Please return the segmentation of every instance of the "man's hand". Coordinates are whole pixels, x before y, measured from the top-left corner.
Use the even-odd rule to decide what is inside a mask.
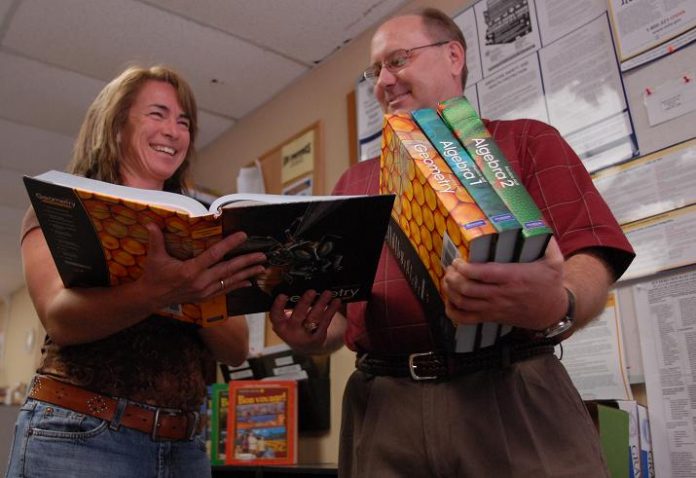
[[[285,309],[289,296],[281,294],[274,300],[270,313],[270,319],[275,333],[292,348],[301,353],[320,353],[326,351],[327,334],[334,315],[338,312],[341,306],[341,300],[333,298],[330,291],[324,291],[318,298],[315,291],[311,290],[304,293],[293,309]]]
[[[447,316],[455,322],[461,324],[473,324],[483,322],[493,322],[530,329],[541,330],[562,317],[567,308],[567,297],[564,287],[564,258],[556,241],[552,238],[547,248],[545,256],[536,261],[528,263],[468,263],[460,259],[455,260],[447,269],[442,281]]]

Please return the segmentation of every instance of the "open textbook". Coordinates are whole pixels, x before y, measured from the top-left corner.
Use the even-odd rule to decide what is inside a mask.
[[[216,324],[227,316],[266,311],[277,294],[284,293],[290,297],[288,306],[292,306],[307,289],[328,290],[345,302],[363,300],[369,297],[393,201],[393,196],[292,196],[257,194],[233,194],[220,197],[208,208],[192,198],[173,193],[121,186],[56,171],[50,171],[35,177],[24,177],[25,185],[61,277],[66,286],[114,286],[140,278],[147,257],[148,233],[145,224],[156,223],[163,232],[167,249],[172,256],[184,260],[194,257],[233,232],[244,231],[248,237],[246,243],[233,251],[231,256],[256,251],[263,251],[267,255],[266,272],[255,279],[253,286],[236,290],[197,304],[174,304],[161,314],[205,326]]]

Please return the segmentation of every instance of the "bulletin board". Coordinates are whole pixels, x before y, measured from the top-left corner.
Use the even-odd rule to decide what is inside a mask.
[[[262,155],[259,159],[259,166],[262,172],[266,192],[273,194],[324,194],[324,151],[321,122],[316,122],[300,131]]]

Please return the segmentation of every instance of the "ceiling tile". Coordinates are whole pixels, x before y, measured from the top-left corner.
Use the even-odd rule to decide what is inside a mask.
[[[23,125],[0,119],[0,142],[3,146],[3,152],[0,156],[0,167],[23,173],[34,175],[39,174],[49,169],[63,170],[69,161],[71,156],[73,143],[73,137],[50,132],[44,129]]]
[[[148,3],[202,23],[211,25],[223,31],[310,65],[325,58],[339,47],[371,26],[403,4],[404,0],[353,0],[349,1],[303,0],[284,1],[272,0],[229,0],[221,2],[216,0],[205,0],[193,2],[189,0],[141,0]]]
[[[72,137],[77,134],[86,110],[105,83],[85,76],[21,57],[0,52],[0,103],[2,107],[0,115],[3,119],[29,125]]]
[[[308,69],[303,65],[214,29],[163,11],[158,8],[131,0],[26,0],[21,3],[3,40],[4,46],[21,54],[99,79],[109,80],[123,67],[132,62],[168,64],[179,71],[191,83],[201,107],[218,114],[232,118],[240,118],[279,91]]]
[[[196,146],[197,150],[201,150],[225,131],[234,125],[235,121],[199,109],[198,115],[199,133],[196,142]]]

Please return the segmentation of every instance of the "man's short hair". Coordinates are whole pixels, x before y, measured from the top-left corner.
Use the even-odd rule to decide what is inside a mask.
[[[424,24],[429,35],[433,41],[454,41],[459,42],[466,54],[466,42],[463,33],[456,23],[446,14],[440,10],[435,8],[428,7],[415,10],[412,14],[419,16],[423,19]],[[462,72],[462,89],[465,89],[468,71],[465,60]]]

